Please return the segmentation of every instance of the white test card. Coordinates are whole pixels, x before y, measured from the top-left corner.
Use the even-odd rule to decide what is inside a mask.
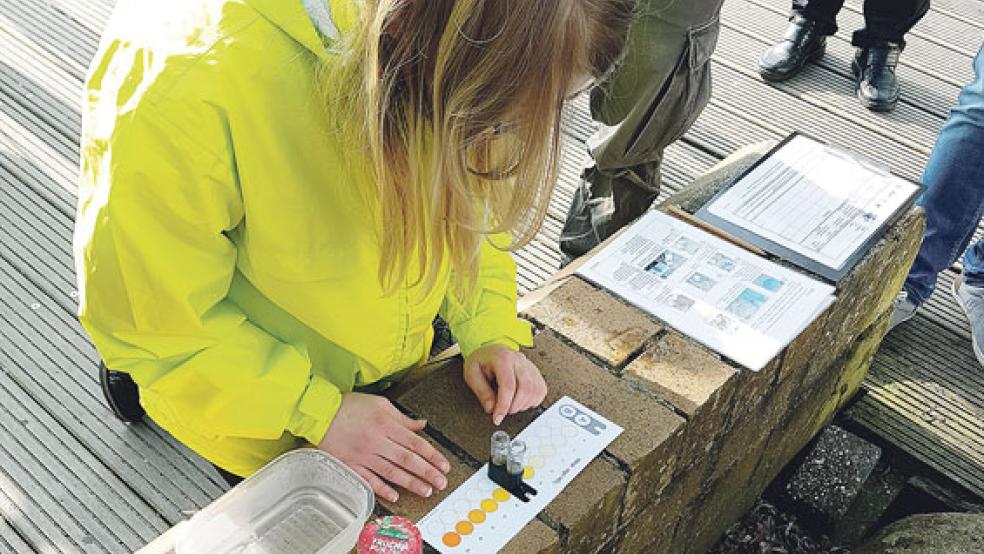
[[[425,541],[443,554],[481,554],[498,552],[542,510],[596,457],[622,432],[622,428],[565,395],[514,437],[527,443],[527,455],[524,474],[525,482],[537,490],[537,494],[524,503],[489,479],[487,463],[417,523]]]

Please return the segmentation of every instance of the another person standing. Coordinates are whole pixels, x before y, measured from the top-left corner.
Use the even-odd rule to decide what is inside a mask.
[[[863,106],[875,111],[892,111],[900,95],[900,88],[896,75],[899,56],[905,45],[904,36],[929,10],[930,0],[864,0],[863,5],[865,27],[853,33],[852,44],[858,48],[852,66],[856,82],[856,93]],[[763,78],[769,81],[781,81],[795,76],[808,61],[820,60],[825,52],[826,37],[837,33],[836,17],[845,0],[793,0],[791,22],[782,41],[768,49],[760,59],[759,70]]]
[[[984,213],[984,92],[984,45],[974,60],[975,80],[964,88],[942,129],[922,177],[927,189],[918,202],[925,208],[927,227],[922,245],[896,304],[891,323],[893,327],[913,317],[919,306],[930,297],[935,288],[939,273],[952,265],[960,254],[964,252],[963,275],[954,281],[952,293],[967,315],[971,326],[973,347],[977,358],[984,366],[984,355],[980,346],[984,343],[984,239],[967,248]]]
[[[613,73],[591,91],[591,116],[602,126],[587,142],[595,164],[584,171],[560,237],[560,248],[568,261],[582,255],[645,212],[657,197],[660,189],[660,166],[665,148],[684,134],[698,117],[709,99],[711,90],[710,61],[719,34],[719,15],[723,0],[640,0],[622,61]]]

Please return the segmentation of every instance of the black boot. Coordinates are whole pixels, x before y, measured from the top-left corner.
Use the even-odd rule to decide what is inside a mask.
[[[893,110],[900,95],[900,88],[896,75],[896,69],[902,47],[896,43],[885,43],[881,46],[858,49],[852,65],[853,70],[856,81],[856,93],[863,106],[873,111],[885,112]]]
[[[759,62],[759,73],[765,80],[775,82],[785,80],[797,74],[808,61],[819,60],[825,54],[826,37],[816,31],[816,22],[797,14],[792,18],[783,40],[765,51]]]
[[[100,361],[99,370],[101,387],[108,406],[115,416],[126,423],[135,423],[141,421],[145,413],[139,401],[139,391],[137,386],[129,375],[125,373],[109,369]]]

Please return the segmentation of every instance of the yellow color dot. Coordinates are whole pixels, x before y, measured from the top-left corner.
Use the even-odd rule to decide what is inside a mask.
[[[470,534],[473,532],[474,528],[473,524],[467,521],[460,521],[455,525],[455,530],[461,535],[465,536]]]
[[[486,516],[484,511],[478,510],[471,510],[468,515],[469,520],[473,523],[477,524],[481,524],[486,520]]]
[[[460,545],[461,541],[461,537],[457,533],[449,532],[443,536],[443,541],[446,546],[453,547]]]
[[[494,490],[492,494],[494,500],[500,502],[504,502],[508,501],[510,497],[510,493],[503,488],[499,487]]]
[[[498,510],[498,504],[495,500],[489,499],[484,499],[480,505],[482,510],[488,513],[492,513]]]
[[[523,478],[527,480],[531,479],[534,475],[534,470],[533,468],[529,466],[525,466],[524,469]]]

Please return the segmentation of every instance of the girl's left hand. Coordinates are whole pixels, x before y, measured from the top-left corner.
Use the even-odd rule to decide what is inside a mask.
[[[505,416],[526,410],[542,403],[547,391],[547,386],[538,368],[522,354],[500,345],[487,345],[474,351],[465,359],[463,372],[465,381],[475,394],[486,412],[492,415],[493,423],[498,426]]]

